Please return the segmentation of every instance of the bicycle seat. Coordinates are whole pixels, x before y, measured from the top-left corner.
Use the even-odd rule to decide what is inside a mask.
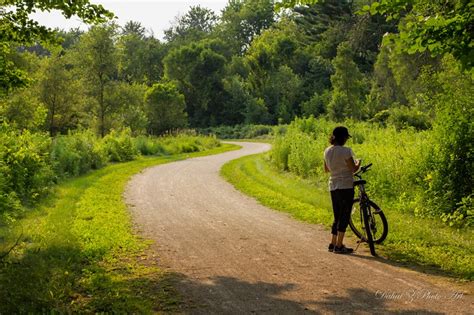
[[[361,185],[365,185],[366,183],[366,181],[364,180],[358,180],[354,181],[354,186]]]

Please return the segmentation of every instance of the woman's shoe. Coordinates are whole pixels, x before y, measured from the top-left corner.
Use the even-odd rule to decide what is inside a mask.
[[[335,251],[334,250],[335,245],[331,243],[330,243],[328,247],[328,251],[331,252]]]
[[[344,245],[343,245],[340,247],[335,246],[333,251],[337,254],[349,254],[353,253],[354,250],[351,248],[349,248]]]

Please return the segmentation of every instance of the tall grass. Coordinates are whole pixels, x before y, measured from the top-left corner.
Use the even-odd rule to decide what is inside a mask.
[[[405,129],[399,132],[393,126],[383,127],[369,123],[348,121],[344,124],[349,128],[352,137],[346,145],[352,148],[358,158],[362,159],[364,164],[373,163],[373,167],[366,175],[370,195],[377,200],[382,200],[398,211],[406,211],[422,216],[433,212],[432,209],[427,209],[423,201],[430,196],[425,194],[428,179],[426,177],[428,166],[426,162],[434,151],[431,142],[432,136],[430,131],[416,131],[412,129]],[[323,168],[323,153],[325,148],[329,146],[328,139],[332,129],[338,124],[322,119],[311,118],[296,119],[289,125],[285,134],[276,136],[271,154],[271,161],[281,170],[286,170],[313,181],[319,185],[326,185],[328,177]]]

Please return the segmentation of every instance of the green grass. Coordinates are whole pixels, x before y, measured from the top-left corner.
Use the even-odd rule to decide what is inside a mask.
[[[383,245],[377,245],[377,251],[383,256],[394,262],[425,272],[438,274],[452,277],[462,280],[474,280],[474,251],[472,230],[460,231],[444,225],[436,220],[415,217],[411,214],[392,211],[387,203],[377,201],[383,208],[389,223],[389,235]],[[247,194],[254,197],[263,204],[274,209],[290,213],[297,219],[312,223],[322,224],[328,227],[328,232],[333,219],[329,194],[325,186],[299,177],[286,172],[281,172],[272,166],[268,160],[268,154],[260,154],[245,157],[231,161],[223,166],[221,174],[238,189]]]
[[[122,197],[125,186],[130,177],[147,167],[192,157],[219,153],[239,148],[234,145],[226,144],[207,151],[162,157],[142,158],[130,162],[110,165],[102,169],[68,181],[56,187],[54,192],[14,227],[0,229],[0,240],[6,249],[20,239],[19,243],[0,264],[0,313],[44,313],[57,312],[64,313],[79,312],[149,313],[176,309],[179,302],[176,292],[172,288],[170,276],[155,266],[147,253],[148,242],[133,234],[130,216]]]

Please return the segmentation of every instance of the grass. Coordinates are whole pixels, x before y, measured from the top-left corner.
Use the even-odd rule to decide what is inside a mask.
[[[179,301],[170,283],[170,277],[155,266],[146,251],[149,243],[133,234],[130,216],[122,197],[127,182],[131,176],[150,166],[198,156],[220,153],[239,148],[234,145],[225,144],[207,151],[161,157],[143,158],[129,162],[110,165],[102,169],[68,181],[56,187],[55,191],[13,228],[0,228],[0,239],[2,244],[13,244],[16,240],[20,240],[9,255],[0,262],[0,313],[72,313],[76,312],[151,313],[158,311],[167,311],[176,309]]]
[[[392,211],[387,203],[377,201],[385,211],[389,224],[389,235],[383,245],[377,245],[377,252],[392,261],[426,272],[452,277],[461,280],[474,280],[474,258],[473,234],[472,230],[462,231],[454,229],[432,219],[415,217],[411,214]],[[326,187],[313,181],[303,179],[295,175],[285,172],[280,172],[270,164],[267,153],[244,157],[227,163],[222,167],[221,174],[238,189],[244,193],[254,197],[264,205],[277,210],[287,212],[297,219],[312,223],[322,224],[328,227],[328,232],[333,219],[329,194]]]

